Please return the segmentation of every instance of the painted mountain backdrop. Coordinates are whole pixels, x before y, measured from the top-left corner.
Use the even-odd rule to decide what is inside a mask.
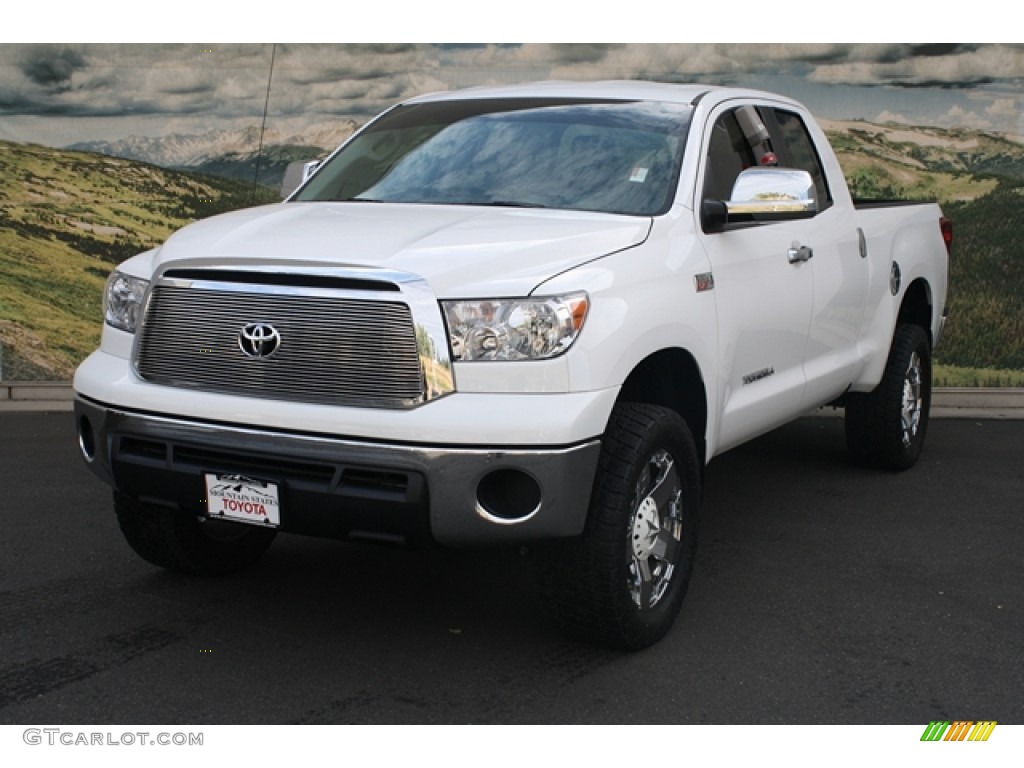
[[[0,314],[0,378],[68,378],[79,361],[99,343],[101,286],[114,264],[163,240],[175,229],[195,219],[236,208],[276,201],[281,172],[288,161],[320,156],[337,146],[357,125],[345,120],[292,134],[264,133],[262,154],[257,154],[260,136],[251,129],[76,144],[77,149],[54,149],[32,144],[0,142]],[[855,196],[865,198],[937,199],[956,224],[951,274],[950,326],[938,356],[946,364],[994,369],[1024,369],[1024,250],[1015,231],[1024,203],[1024,144],[1003,134],[967,129],[926,128],[858,121],[824,122]]]
[[[276,201],[279,197],[268,188],[217,177],[184,173],[124,159],[26,144],[0,143],[0,301],[0,380],[69,379],[75,366],[98,343],[101,319],[100,301],[105,279],[116,263],[162,242],[176,229],[198,218],[255,204]]]
[[[173,134],[159,138],[131,136],[122,140],[80,142],[70,145],[67,149],[98,153],[166,167],[188,170],[256,182],[271,187],[279,187],[288,162],[318,157],[340,145],[359,126],[354,120],[340,119],[331,123],[314,125],[297,134],[289,135],[272,127],[261,134],[259,126],[236,129],[217,129],[201,134]]]

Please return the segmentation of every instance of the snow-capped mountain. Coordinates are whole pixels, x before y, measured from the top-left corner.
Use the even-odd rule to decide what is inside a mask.
[[[260,130],[257,125],[239,129],[219,129],[200,134],[172,134],[164,137],[130,136],[120,140],[83,142],[70,145],[67,149],[93,152],[145,162],[164,167],[186,168],[199,166],[227,155],[245,156],[256,153],[260,145]],[[295,145],[333,150],[360,125],[349,118],[310,126],[297,134],[288,134],[273,128],[268,128],[263,135],[263,147]]]

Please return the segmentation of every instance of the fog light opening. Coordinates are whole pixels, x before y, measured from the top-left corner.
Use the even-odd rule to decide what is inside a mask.
[[[96,448],[94,432],[87,417],[83,416],[79,418],[78,427],[78,432],[79,444],[82,454],[86,461],[90,462],[94,461]]]
[[[521,523],[533,517],[540,509],[542,501],[542,492],[539,484],[532,476],[523,471],[511,469],[502,469],[491,472],[480,481],[477,488],[477,511],[484,519],[497,524],[514,524]]]

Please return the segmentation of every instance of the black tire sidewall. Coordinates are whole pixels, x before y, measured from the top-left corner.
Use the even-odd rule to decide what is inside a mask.
[[[850,396],[845,415],[847,445],[854,460],[861,465],[896,471],[903,471],[915,465],[922,452],[928,428],[932,393],[931,351],[928,336],[918,325],[903,324],[897,326],[881,382],[872,393]],[[903,443],[902,414],[903,390],[907,372],[914,354],[918,355],[921,368],[922,406],[917,430],[908,444]]]
[[[211,537],[204,530],[204,522],[188,512],[140,503],[121,494],[115,492],[115,507],[120,529],[130,547],[141,557],[152,564],[177,572],[195,575],[224,575],[244,569],[258,560],[274,540],[277,531],[239,524],[235,538]]]

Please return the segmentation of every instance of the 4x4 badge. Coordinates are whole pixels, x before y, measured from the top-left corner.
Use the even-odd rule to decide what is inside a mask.
[[[277,329],[269,323],[250,323],[243,327],[238,336],[238,345],[240,349],[248,358],[265,359],[270,357],[277,352],[281,344],[281,336]]]

